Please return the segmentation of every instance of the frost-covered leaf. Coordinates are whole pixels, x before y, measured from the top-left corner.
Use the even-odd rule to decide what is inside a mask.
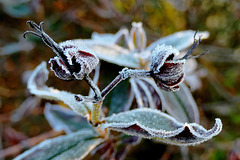
[[[100,34],[102,33],[93,32],[91,38],[91,39],[95,41],[104,42],[104,41],[110,44],[115,44],[117,41],[117,36],[116,38],[115,34],[108,33]]]
[[[71,40],[75,43],[80,45],[84,45],[88,47],[95,51],[97,56],[101,59],[110,63],[113,63],[118,65],[127,67],[138,68],[141,66],[141,62],[139,59],[139,53],[136,52],[138,51],[132,51],[129,49],[122,47],[121,46],[116,44],[121,36],[116,33],[115,35],[113,34],[99,34],[95,33],[94,35],[93,33],[92,39],[89,39],[85,40],[81,39]],[[193,39],[195,32],[196,31],[189,30],[185,31],[181,31],[160,39],[141,51],[141,58],[145,60],[146,60],[150,57],[148,57],[153,49],[159,44],[171,45],[176,48],[176,49],[181,50],[185,49],[193,44]],[[208,32],[198,32],[197,35],[201,35],[202,40],[203,39],[208,38],[209,34]]]
[[[177,32],[168,36],[161,38],[158,40],[154,42],[146,48],[146,50],[151,51],[158,45],[164,44],[166,45],[170,45],[179,50],[183,50],[187,48],[193,44],[193,38],[196,31],[190,30],[185,30],[187,31],[183,31]],[[201,36],[201,39],[205,39],[209,37],[209,32],[205,31],[201,32],[198,32],[196,37]]]
[[[80,45],[84,45],[91,49],[95,51],[95,53],[99,59],[101,59],[110,63],[113,63],[122,66],[135,68],[139,68],[140,66],[140,60],[134,56],[134,53],[130,53],[130,51],[118,45],[114,44],[110,44],[105,41],[87,40],[83,40],[77,39],[75,40],[71,40],[75,43]]]
[[[99,138],[97,133],[92,131],[93,130],[82,130],[77,132],[70,134],[51,139],[46,140],[34,147],[20,155],[15,158],[15,160],[50,160],[48,159],[55,160],[78,159],[83,159],[92,150],[104,140],[105,139]]]
[[[129,37],[129,31],[125,28],[120,29],[116,34],[107,33],[103,33],[105,34],[95,32],[93,33],[91,39],[97,42],[98,43],[104,44],[103,43],[106,45],[106,44],[110,45],[119,43],[119,41],[123,38],[126,42],[128,35]]]
[[[86,106],[91,109],[92,106],[89,104],[77,102],[75,99],[75,95],[69,92],[63,91],[58,90],[51,87],[47,87],[45,84],[48,78],[48,71],[46,68],[46,62],[42,62],[33,72],[28,82],[28,88],[32,94],[33,94],[40,97],[51,100],[57,100],[62,101],[66,104],[72,109],[81,115],[86,116],[88,113],[86,107]]]
[[[166,110],[171,116],[175,117],[178,121],[183,122],[192,122],[199,123],[199,113],[198,108],[190,91],[186,85],[182,83],[180,86],[180,90],[173,92],[168,92],[162,91],[162,93],[164,100],[162,106],[163,104],[163,110]]]
[[[104,123],[100,124],[102,129],[107,128],[121,132],[130,135],[139,136],[144,138],[155,139],[167,143],[175,145],[183,145],[185,146],[198,144],[208,140],[220,133],[222,126],[221,120],[217,118],[215,124],[213,128],[209,130],[207,130],[201,126],[195,123],[181,123],[172,117],[158,110],[146,108],[139,108],[141,109],[136,109],[129,111],[123,112],[106,118]]]
[[[50,125],[54,130],[59,131],[64,130],[67,134],[78,131],[78,130],[85,129],[94,130],[92,126],[93,125],[90,125],[86,118],[83,117],[78,115],[77,113],[69,109],[63,107],[59,105],[52,105],[49,103],[47,103],[44,110],[44,114]]]
[[[97,46],[92,46],[91,49],[93,49],[96,53],[97,56],[101,59],[110,63],[113,63],[122,66],[134,68],[139,68],[140,66],[140,61],[136,56],[135,58],[134,53],[130,53],[130,51],[122,47],[117,45],[107,46],[99,45],[95,45]]]

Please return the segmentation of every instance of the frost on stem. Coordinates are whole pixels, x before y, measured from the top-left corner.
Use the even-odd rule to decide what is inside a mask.
[[[125,68],[121,71],[120,71],[118,76],[106,87],[102,90],[101,95],[103,98],[114,88],[123,80],[125,80],[130,77],[148,77],[149,79],[150,75],[150,71],[146,70],[142,70],[132,69]]]

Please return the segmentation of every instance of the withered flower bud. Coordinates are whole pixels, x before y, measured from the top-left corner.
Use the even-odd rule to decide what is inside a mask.
[[[44,43],[54,51],[57,55],[56,57],[50,59],[49,63],[51,64],[51,70],[54,71],[55,75],[59,78],[65,80],[75,80],[73,79],[81,80],[91,72],[97,65],[99,61],[99,60],[91,50],[86,48],[82,46],[80,46],[70,41],[67,41],[59,44],[59,45],[52,39],[43,31],[43,22],[41,22],[39,26],[35,22],[31,21],[27,21],[27,23],[30,27],[34,29],[36,31],[26,31],[23,36],[25,37],[28,33],[35,35],[41,38]]]
[[[132,23],[132,27],[130,33],[130,34],[132,41],[133,45],[138,51],[142,51],[146,46],[146,34],[142,26],[142,23],[140,22],[136,23],[138,22],[134,22]]]
[[[60,43],[59,46],[63,51],[63,53],[66,57],[67,61],[69,65],[72,69],[72,73],[68,70],[67,66],[63,63],[62,59],[57,56],[53,58],[51,58],[49,62],[51,65],[51,70],[54,71],[55,75],[59,78],[65,80],[70,80],[74,79],[81,80],[83,79],[85,75],[87,75],[92,72],[92,71],[97,65],[99,61],[99,60],[91,50],[82,46],[77,45],[75,44],[71,41],[65,41],[67,42]]]
[[[155,81],[158,86],[162,89],[166,91],[175,91],[179,89],[179,84],[183,81],[184,77],[184,67],[186,60],[187,59],[183,59],[173,60],[175,56],[179,55],[179,51],[171,46],[167,46],[163,45],[158,45],[153,51],[151,57],[150,70],[151,68],[151,76]]]

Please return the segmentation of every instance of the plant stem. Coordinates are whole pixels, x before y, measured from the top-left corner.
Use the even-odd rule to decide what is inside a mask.
[[[104,99],[107,94],[120,83],[123,79],[121,75],[118,75],[109,85],[102,90],[101,95],[103,99]]]
[[[102,90],[101,95],[103,99],[104,99],[107,94],[121,82],[121,81],[126,79],[130,77],[147,77],[149,78],[151,74],[150,71],[144,70],[139,70],[124,68],[120,73],[119,71],[119,75],[106,87]]]
[[[199,40],[198,40],[195,38],[197,33],[197,30],[194,35],[194,42],[190,49],[186,54],[186,55],[181,58],[180,59],[180,60],[185,59],[187,59],[188,58],[191,53],[192,55],[193,50],[201,43],[201,36],[199,36]]]
[[[106,95],[122,81],[130,77],[150,77],[150,71],[142,70],[136,70],[124,68],[114,80],[106,87],[100,92],[99,88],[96,85],[89,76],[85,75],[84,79],[89,85],[91,87],[95,94],[95,96],[94,98],[96,102],[94,103],[93,101],[93,110],[91,116],[91,121],[94,126],[96,126],[100,121],[100,110],[102,105],[102,101]]]
[[[84,78],[84,79],[88,84],[94,92],[95,94],[94,98],[96,101],[97,102],[102,101],[102,98],[100,90],[97,86],[87,74]]]
[[[91,121],[94,126],[98,126],[97,125],[100,121],[100,110],[102,105],[102,101],[101,101],[97,103],[94,103],[93,106],[94,106],[93,109],[91,116]]]

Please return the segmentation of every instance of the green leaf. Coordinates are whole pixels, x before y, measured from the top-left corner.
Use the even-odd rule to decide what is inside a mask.
[[[129,97],[128,90],[129,82],[127,81],[123,81],[117,85],[110,93],[106,98],[104,101],[105,104],[109,109],[108,115],[112,115],[114,113],[118,113],[122,111],[127,102]]]
[[[217,118],[215,124],[213,128],[209,130],[207,130],[201,126],[195,123],[181,123],[172,117],[158,110],[147,108],[142,108],[115,114],[106,118],[104,123],[100,124],[102,129],[107,128],[121,132],[130,135],[139,136],[144,138],[155,139],[167,143],[175,145],[181,145],[185,146],[198,144],[208,140],[220,133],[222,129],[222,125],[221,120]]]
[[[170,92],[161,91],[163,96],[164,101],[163,102],[163,110],[167,110],[167,111],[170,115],[174,117],[179,121],[184,123],[185,122],[192,122],[199,123],[199,113],[198,108],[192,96],[190,91],[187,86],[183,83],[180,86],[180,91]]]
[[[20,155],[15,158],[15,160],[51,160],[57,160],[76,159],[83,159],[92,150],[104,140],[102,138],[98,138],[97,139],[98,135],[97,133],[92,131],[93,130],[82,130],[77,132],[70,134],[51,139],[46,140],[34,147]]]
[[[42,98],[48,99],[51,100],[55,100],[59,101],[59,100],[63,102],[76,112],[81,115],[84,116],[88,115],[88,112],[86,108],[90,109],[91,111],[92,104],[82,103],[75,100],[75,94],[69,93],[71,92],[61,91],[51,87],[46,86],[45,83],[47,81],[48,77],[48,71],[46,68],[46,62],[42,62],[33,72],[30,77],[28,81],[28,88],[32,94],[33,94]]]
[[[79,130],[86,129],[95,131],[94,130],[94,129],[87,120],[87,119],[81,116],[80,116],[75,112],[67,108],[65,108],[59,105],[52,105],[49,103],[47,103],[44,110],[44,114],[49,123],[54,130],[59,131],[64,130],[67,134],[78,131]]]

